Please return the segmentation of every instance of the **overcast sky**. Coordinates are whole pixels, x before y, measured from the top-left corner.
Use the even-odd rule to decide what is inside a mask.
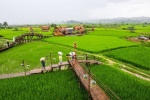
[[[79,20],[79,21],[83,20],[96,19],[107,18],[126,17],[138,17],[143,16],[150,17],[150,0],[0,0],[0,23],[2,23],[6,21],[10,24],[36,24],[45,23],[60,22],[68,20]]]

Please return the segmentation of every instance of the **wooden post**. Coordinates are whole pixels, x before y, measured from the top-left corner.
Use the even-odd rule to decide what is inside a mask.
[[[87,60],[88,60],[87,53],[86,55],[86,67],[88,65]]]
[[[51,52],[50,55],[50,64],[51,66],[50,67],[52,68],[52,61]]]
[[[26,70],[24,62],[24,59],[22,62],[22,66],[24,67],[24,72],[26,77]]]
[[[76,53],[77,43],[75,41],[73,44],[75,55],[74,54],[74,59],[76,59]]]
[[[61,65],[59,65],[59,72],[61,69]]]
[[[89,91],[88,100],[90,100],[90,69],[88,69],[88,85]]]
[[[94,55],[94,60],[95,62],[96,58]]]
[[[94,55],[94,66],[96,63],[96,57]]]

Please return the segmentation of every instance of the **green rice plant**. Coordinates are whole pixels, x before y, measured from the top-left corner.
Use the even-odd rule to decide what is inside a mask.
[[[120,39],[116,37],[112,36],[96,36],[86,35],[84,36],[79,36],[81,37],[76,36],[72,36],[58,37],[53,37],[45,39],[43,40],[45,41],[56,44],[64,45],[66,46],[73,47],[73,43],[76,42],[77,44],[77,49],[83,50],[89,52],[95,52],[95,53],[105,50],[115,48],[121,47],[128,46],[136,45],[137,44],[129,41],[123,40],[125,39]]]
[[[132,64],[137,67],[142,69],[149,70],[150,70],[150,63],[149,59],[150,61],[150,55],[149,57],[150,53],[150,48],[148,47],[142,46],[139,46],[135,47],[131,47],[125,48],[114,50],[113,50],[109,52],[104,53],[105,56],[106,54],[106,56],[114,58],[130,64]]]
[[[90,68],[92,73],[104,84],[112,90],[117,95],[122,99],[120,100],[149,100],[150,98],[150,94],[149,96],[150,90],[150,86],[149,81],[145,81],[134,76],[128,74],[128,73],[121,71],[121,70],[114,67],[113,67],[106,65],[92,65]]]
[[[58,53],[60,50],[63,54],[63,61],[67,61],[66,54],[70,54],[68,53],[74,51],[74,50],[70,48],[66,48],[62,46],[57,45],[48,43],[46,42],[35,41],[25,44],[19,45],[6,51],[0,53],[0,74],[14,73],[19,72],[23,72],[24,70],[21,66],[22,60],[24,60],[26,66],[28,63],[30,66],[30,70],[33,69],[37,68],[41,68],[40,58],[42,57],[46,57],[46,66],[50,66],[50,52],[51,54],[52,61],[55,57],[56,61],[51,62],[53,63],[57,63],[59,62],[58,57]]]
[[[4,79],[0,80],[0,100],[42,100],[40,99],[47,100],[86,100],[88,96],[88,95],[84,88],[82,87],[79,88],[79,86],[78,82],[75,77],[75,74],[70,70],[65,70],[67,71],[62,71],[50,73],[46,73],[42,74],[34,75],[23,77],[19,77],[7,79]]]
[[[88,33],[88,35],[92,35],[101,36],[112,36],[121,37],[125,37],[129,36],[129,37],[133,36],[137,36],[141,34],[135,33],[131,33],[127,30],[113,29],[106,29],[108,30],[104,29],[96,29],[95,31]]]
[[[4,29],[0,30],[0,35],[1,35],[8,39],[12,40],[13,38],[14,37],[19,36],[23,34],[28,33],[30,32],[29,28],[23,27],[25,28],[18,29],[18,31],[14,31],[14,29]],[[50,28],[50,31],[46,32],[41,31],[41,28],[33,28],[34,32],[37,33],[43,34],[45,36],[51,36],[53,32],[54,28]]]

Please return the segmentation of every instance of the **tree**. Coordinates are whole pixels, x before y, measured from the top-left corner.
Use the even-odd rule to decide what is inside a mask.
[[[5,28],[5,30],[8,25],[8,23],[6,22],[4,22],[3,25]]]
[[[57,25],[53,23],[49,26],[54,27],[58,26]]]
[[[130,30],[131,33],[134,33],[135,31],[135,30],[134,26],[126,28],[129,30]]]
[[[0,30],[2,26],[2,25],[0,22]]]

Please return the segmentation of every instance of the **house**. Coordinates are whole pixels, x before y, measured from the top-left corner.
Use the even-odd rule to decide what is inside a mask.
[[[49,31],[50,27],[51,26],[41,26],[41,30],[44,31]]]
[[[84,27],[82,26],[75,26],[74,28],[60,27],[62,26],[58,27],[55,27],[53,33],[54,36],[61,36],[65,35],[78,34],[83,34],[84,32]]]
[[[84,28],[82,24],[81,26],[76,26],[74,27],[74,31],[76,31],[81,34],[85,33],[84,32]]]
[[[66,35],[65,31],[66,27],[55,27],[53,33],[54,36],[61,36]]]

